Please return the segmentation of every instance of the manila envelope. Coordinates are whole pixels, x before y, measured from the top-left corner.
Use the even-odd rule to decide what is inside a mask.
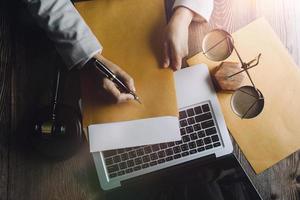
[[[161,43],[160,37],[166,23],[164,8],[164,1],[160,0],[123,0],[101,0],[97,1],[88,1],[76,3],[76,7],[104,48],[102,55],[118,65],[133,77],[138,95],[142,101],[142,105],[134,101],[118,104],[113,103],[101,96],[99,89],[101,83],[97,75],[93,72],[87,70],[81,77],[82,96],[83,108],[83,122],[84,128],[92,124],[107,123],[150,118],[164,116],[172,116],[177,117],[178,113],[173,75],[172,70],[160,68]]]

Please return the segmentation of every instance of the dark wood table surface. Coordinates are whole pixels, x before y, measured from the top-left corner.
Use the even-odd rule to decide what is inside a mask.
[[[31,25],[24,25],[30,20],[22,19],[22,14],[14,12],[15,6],[7,1],[0,1],[0,8],[0,200],[16,200],[79,199],[103,199],[93,162],[89,152],[87,142],[82,146],[77,154],[68,160],[56,162],[43,158],[30,148],[26,134],[28,120],[32,117],[32,108],[37,106],[39,99],[40,105],[49,103],[47,92],[40,92],[44,86],[51,83],[49,76],[52,72],[54,66],[64,66],[53,48],[42,32]],[[222,28],[230,32],[237,30],[260,16],[265,16],[298,65],[300,64],[300,2],[296,0],[215,0],[213,15],[209,24],[191,24],[189,43],[191,56],[200,50],[200,45],[204,34],[213,28]],[[293,200],[300,199],[300,151],[294,153],[269,169],[258,175],[254,173],[237,144],[234,141],[234,153],[239,159],[264,199]],[[75,104],[78,97],[75,92],[79,89],[78,80],[78,72],[75,71],[66,76],[65,88],[74,92],[73,96],[69,94],[62,96],[64,103]],[[170,14],[172,1],[166,1],[167,14]]]

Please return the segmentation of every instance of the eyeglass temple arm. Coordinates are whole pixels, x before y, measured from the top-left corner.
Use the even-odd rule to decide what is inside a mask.
[[[249,67],[246,68],[249,69],[250,69],[258,65],[259,64],[259,60],[261,56],[261,53],[260,53],[257,58],[254,59],[247,63],[247,67],[248,65]],[[247,70],[244,69],[231,75],[226,78],[230,78]],[[252,62],[256,61],[256,63],[254,65],[250,66],[251,64]]]
[[[242,66],[242,67],[246,73],[251,83],[254,88],[255,90],[256,88],[256,87],[248,71],[248,67],[247,63],[244,63],[240,55],[234,45],[233,46],[233,47],[239,59]]]

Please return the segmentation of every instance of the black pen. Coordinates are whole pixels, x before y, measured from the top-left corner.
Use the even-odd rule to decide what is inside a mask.
[[[131,91],[114,73],[102,62],[99,60],[95,58],[91,58],[93,59],[92,62],[93,62],[96,69],[102,73],[102,75],[109,79],[116,84],[119,88],[125,92],[130,94],[133,95],[134,99],[135,100],[141,104],[142,104],[135,92]]]

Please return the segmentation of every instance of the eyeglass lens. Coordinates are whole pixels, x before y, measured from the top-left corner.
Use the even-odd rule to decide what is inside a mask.
[[[202,44],[202,48],[203,52],[208,59],[215,61],[220,61],[224,60],[230,56],[233,50],[233,39],[230,34],[225,31],[216,29],[210,32],[204,37]]]
[[[234,92],[231,98],[231,107],[234,113],[238,115],[239,117],[249,119],[249,118],[253,118],[255,117],[262,112],[264,105],[264,99],[261,92],[257,89],[251,86],[243,86]]]

